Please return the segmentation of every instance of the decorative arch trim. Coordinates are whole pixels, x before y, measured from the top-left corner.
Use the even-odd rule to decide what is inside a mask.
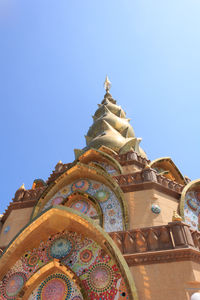
[[[199,187],[200,189],[200,179],[196,179],[198,180],[194,180],[187,184],[184,188],[181,195],[180,206],[180,213],[182,218],[184,219],[184,211],[185,197],[187,192],[192,189],[196,187]]]
[[[163,158],[159,158],[150,162],[150,167],[153,168],[157,168],[155,167],[162,168],[165,170],[168,170],[172,175],[177,183],[179,183],[185,185],[185,183],[186,183],[184,178],[180,171],[170,157],[161,157]],[[170,175],[164,174],[167,178],[172,179]]]
[[[118,161],[115,159],[110,155],[102,151],[95,149],[91,148],[80,156],[78,160],[82,163],[87,164],[95,160],[96,159],[103,162],[107,162],[109,164],[114,167],[119,174],[122,174],[122,168]]]
[[[78,195],[82,196],[85,200],[87,200],[93,204],[97,211],[100,220],[100,224],[103,228],[104,223],[103,220],[103,214],[102,209],[97,200],[95,197],[85,192],[79,191],[75,191],[69,195],[61,204],[65,206],[70,207],[67,205],[73,203],[75,197]]]
[[[58,259],[53,259],[53,260],[49,262],[38,270],[36,273],[31,276],[25,284],[22,290],[19,295],[21,298],[22,296],[24,300],[27,300],[36,287],[40,284],[40,282],[53,273],[59,272],[63,274],[67,275],[67,277],[75,283],[80,289],[81,294],[84,296],[84,299],[88,299],[88,297],[84,289],[80,280],[76,274],[67,266],[63,265]]]
[[[120,203],[123,215],[124,229],[128,229],[128,210],[126,201],[125,201],[123,193],[116,181],[106,172],[102,170],[95,168],[91,166],[80,163],[78,163],[70,169],[66,171],[57,178],[44,192],[38,201],[35,207],[34,207],[31,219],[34,219],[40,212],[41,214],[42,209],[49,200],[61,189],[68,184],[72,183],[75,180],[81,178],[86,178],[98,181],[104,184],[110,188],[116,196]]]
[[[41,240],[47,239],[49,235],[53,235],[66,230],[69,232],[75,232],[92,239],[113,258],[118,267],[126,285],[129,297],[132,300],[138,300],[136,289],[131,273],[120,251],[111,238],[101,227],[97,225],[89,218],[69,208],[61,206],[55,206],[43,213],[27,226],[18,235],[4,252],[0,260],[0,278],[2,279],[8,271],[16,262],[28,249],[32,249],[39,246]],[[37,239],[39,235],[41,239]]]

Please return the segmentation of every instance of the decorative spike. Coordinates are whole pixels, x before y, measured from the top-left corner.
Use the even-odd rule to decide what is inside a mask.
[[[23,183],[18,190],[26,190],[25,187],[24,183]]]
[[[128,152],[130,150],[131,150],[132,147],[134,147],[137,140],[136,138],[131,138],[127,139],[128,141],[120,148],[119,153],[122,154]]]
[[[129,128],[128,127],[124,129],[121,133],[122,136],[126,138],[128,137],[128,132]]]
[[[75,159],[79,159],[77,158],[85,151],[78,149],[74,149]]]
[[[110,87],[111,89],[111,82],[110,82],[108,77],[106,74],[106,78],[104,83],[104,87],[107,93],[109,93]]]
[[[116,115],[121,118],[122,117],[122,113],[121,108],[117,113]]]
[[[137,139],[134,150],[138,153],[140,153],[139,145],[142,139],[143,138],[137,138],[136,141]]]
[[[85,134],[86,143],[89,144],[89,143],[92,139],[92,137],[90,137],[86,135]]]
[[[102,127],[105,131],[108,130],[113,130],[111,131],[115,130],[116,131],[107,121],[103,120],[102,121]]]

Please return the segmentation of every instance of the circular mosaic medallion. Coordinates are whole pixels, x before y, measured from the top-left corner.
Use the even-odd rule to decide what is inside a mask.
[[[17,272],[13,274],[6,280],[3,293],[6,299],[16,299],[15,296],[19,293],[23,286],[26,280],[26,277],[24,273],[20,272]]]
[[[100,190],[98,191],[97,191],[95,195],[98,200],[102,202],[103,202],[107,201],[110,195],[110,193],[108,191]]]
[[[53,274],[49,276],[41,283],[39,287],[36,300],[47,300],[45,299],[52,300],[67,300],[71,299],[72,287],[69,279],[63,274]]]
[[[152,212],[156,214],[159,214],[161,212],[161,208],[158,206],[160,205],[152,204],[151,209]]]
[[[60,259],[65,258],[70,255],[74,248],[74,244],[71,239],[69,239],[66,237],[60,237],[53,241],[48,249],[48,254],[49,258],[55,258]]]
[[[53,199],[52,204],[53,205],[58,205],[63,202],[64,198],[62,197],[57,197]]]
[[[36,265],[37,265],[37,264],[40,259],[38,255],[37,254],[33,254],[29,256],[27,260],[27,262],[28,266],[33,267]]]
[[[80,179],[78,180],[72,184],[71,189],[72,192],[79,190],[82,191],[88,191],[90,187],[90,183],[89,180],[85,179]]]
[[[104,292],[111,288],[113,281],[113,273],[112,269],[108,265],[101,263],[93,266],[89,271],[88,278],[87,277],[88,284],[91,290],[95,292]]]
[[[83,250],[80,254],[80,259],[83,263],[87,263],[92,259],[93,255],[92,251],[88,249]]]
[[[79,200],[79,201],[72,203],[70,207],[82,213],[86,214],[88,211],[90,207],[90,204],[83,200]]]

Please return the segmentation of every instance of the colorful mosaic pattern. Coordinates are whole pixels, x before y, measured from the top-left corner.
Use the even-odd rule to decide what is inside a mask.
[[[114,167],[104,162],[98,161],[99,162],[94,162],[104,168],[105,170],[106,171],[112,176],[118,175],[118,173]]]
[[[108,300],[129,299],[126,287],[119,269],[113,259],[94,241],[74,232],[65,232],[54,235],[48,238],[48,240],[40,243],[39,247],[26,252],[7,273],[0,285],[0,300],[11,299],[16,299],[17,294],[20,292],[25,282],[40,268],[48,263],[54,256],[59,257],[60,262],[71,269],[79,278],[84,289],[87,294],[88,299],[97,300],[103,299]],[[83,297],[78,286],[64,274],[57,273],[53,273],[43,280],[32,293],[28,300],[37,300],[42,299],[55,300],[66,299],[81,300],[85,297]]]
[[[4,281],[3,286],[3,291],[2,293],[6,300],[7,299],[16,299],[17,294],[18,294],[23,286],[25,281],[26,281],[26,275],[22,272],[16,272],[14,273]]]
[[[29,299],[44,300],[67,300],[72,299],[72,295],[74,291],[74,289],[73,283],[66,275],[57,273],[56,274],[52,274],[45,279],[35,290],[29,298]],[[75,290],[77,290],[76,286]],[[82,299],[82,297],[79,298]]]
[[[90,217],[98,217],[98,214],[96,209],[95,208],[90,202],[83,199],[81,200],[77,200],[73,202],[72,203],[69,207],[78,211],[85,214]]]
[[[185,222],[191,226],[192,228],[196,230],[200,230],[200,191],[188,191],[186,194],[185,198],[184,207],[184,214]]]
[[[160,214],[161,210],[160,206],[156,204],[152,204],[151,209],[152,212],[156,214]]]
[[[123,215],[121,206],[119,201],[113,191],[105,185],[99,182],[93,180],[85,179],[87,178],[82,178],[65,187],[53,196],[54,197],[47,202],[43,209],[44,210],[50,207],[54,203],[55,199],[62,197],[65,199],[72,193],[76,191],[82,191],[87,193],[96,198],[99,203],[103,213],[103,219],[104,227],[105,231],[109,232],[116,231],[121,231],[124,229],[123,224]],[[87,209],[89,209],[86,203],[82,202],[78,203],[78,205],[80,207],[79,211],[83,211],[86,215],[91,216],[91,215],[87,213]]]

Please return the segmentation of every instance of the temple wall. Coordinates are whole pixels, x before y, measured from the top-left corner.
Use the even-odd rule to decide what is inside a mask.
[[[28,223],[29,223],[31,215],[33,209],[32,207],[30,208],[25,208],[12,210],[2,227],[2,229],[0,235],[0,248],[3,247],[7,246],[11,240],[15,237],[16,233],[17,235],[21,229]],[[10,229],[6,232],[5,233],[6,228],[8,228]]]
[[[173,210],[177,210],[178,206],[178,200],[166,194],[164,194],[156,190],[152,189],[150,190],[146,190],[124,193],[125,198],[128,204],[129,218],[130,224],[129,229],[133,229],[141,227],[146,227],[166,224],[172,221]],[[161,210],[160,214],[156,214],[151,211],[152,204],[160,205],[159,206]]]
[[[137,290],[138,294],[138,300],[190,300],[191,295],[196,292],[200,291],[200,264],[190,261],[182,261],[178,262],[172,262],[156,264],[129,267],[133,275]]]

